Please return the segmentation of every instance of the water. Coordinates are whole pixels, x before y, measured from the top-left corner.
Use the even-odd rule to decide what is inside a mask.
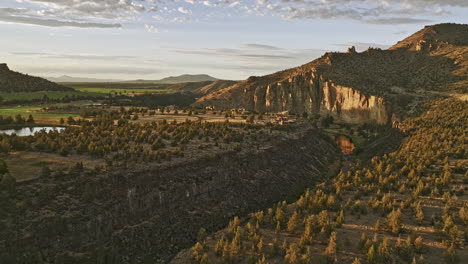
[[[38,132],[43,130],[47,132],[47,133],[54,130],[61,131],[65,129],[64,127],[23,127],[25,128],[14,129],[10,129],[0,130],[0,133],[8,135],[16,134],[18,136],[29,136],[33,135]]]

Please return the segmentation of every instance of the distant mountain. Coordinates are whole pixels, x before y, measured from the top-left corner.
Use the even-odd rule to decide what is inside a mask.
[[[144,80],[140,79],[138,80],[130,81],[128,82],[145,83],[166,83],[170,84],[174,83],[182,83],[197,82],[212,81],[216,81],[220,79],[218,79],[213,77],[205,74],[192,75],[188,74],[183,74],[185,75],[167,77],[159,80]]]
[[[47,80],[43,78],[31,76],[10,70],[7,64],[3,63],[0,66],[0,92],[25,92],[48,91],[75,91],[74,89],[61,85],[55,83]]]
[[[212,81],[214,81],[218,80],[218,79],[211,76],[204,74],[194,75],[184,74],[186,75],[174,76],[173,76],[161,79],[159,82],[164,83],[172,83],[191,82]]]
[[[121,82],[124,80],[110,79],[100,79],[92,78],[78,77],[74,77],[66,75],[62,75],[64,76],[56,77],[44,77],[47,79],[53,82],[61,83],[78,82],[91,82],[89,83],[96,82]]]
[[[263,76],[249,78],[226,88],[217,90],[202,97],[193,105],[198,106],[213,106],[217,108],[243,108],[260,112],[272,112],[287,111],[298,114],[306,113],[312,116],[332,115],[336,119],[351,123],[374,122],[382,124],[391,122],[393,114],[412,100],[412,94],[430,90],[467,92],[468,82],[468,25],[456,24],[440,24],[426,27],[387,50],[372,48],[360,53],[352,46],[346,53],[330,52],[313,61],[298,67]]]

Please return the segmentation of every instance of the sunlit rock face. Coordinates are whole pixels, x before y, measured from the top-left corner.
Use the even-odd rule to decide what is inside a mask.
[[[259,83],[255,78],[251,78],[241,83],[235,85],[230,89],[206,96],[196,102],[196,106],[213,106],[219,108],[231,108],[240,107],[261,112],[274,112],[287,111],[298,114],[307,113],[313,116],[322,116],[331,115],[337,120],[349,123],[355,123],[374,122],[380,124],[385,124],[389,122],[390,113],[382,97],[365,95],[356,89],[336,84],[331,81],[326,79],[315,71],[309,71],[275,83],[264,85],[258,85]]]
[[[260,112],[265,111],[275,112],[287,110],[296,114],[308,113],[315,117],[331,114],[336,120],[351,123],[367,123],[390,124],[392,117],[400,118],[404,108],[409,105],[416,92],[420,94],[429,91],[466,91],[466,76],[468,76],[468,25],[442,24],[425,28],[386,50],[371,48],[361,53],[350,47],[347,53],[327,52],[322,57],[301,66],[258,77],[251,77],[234,85],[208,94],[198,99],[194,106],[212,106],[223,109],[239,107]]]
[[[315,73],[309,75],[305,74],[296,76],[285,81],[275,84],[266,86],[264,99],[257,95],[254,105],[254,109],[258,111],[267,111],[271,112],[288,111],[300,114],[305,112],[313,115],[318,114],[322,116],[329,115],[333,116],[338,120],[350,123],[354,123],[373,122],[383,124],[387,124],[389,114],[384,102],[383,98],[375,96],[367,96],[355,89],[348,87],[337,85],[330,81],[326,81]],[[256,94],[262,94],[262,92],[256,91]]]

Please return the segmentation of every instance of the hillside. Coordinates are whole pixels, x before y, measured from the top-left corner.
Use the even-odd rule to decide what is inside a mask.
[[[208,237],[201,231],[196,244],[189,250],[181,252],[171,263],[176,264],[203,263],[286,263],[290,264],[313,263],[373,264],[382,263],[445,263],[449,264],[466,263],[468,256],[467,246],[468,200],[464,186],[467,181],[467,146],[464,133],[468,128],[468,102],[451,98],[434,100],[421,107],[427,109],[421,116],[404,120],[405,131],[411,131],[397,151],[381,156],[375,156],[369,161],[344,162],[341,170],[334,179],[322,183],[307,191],[294,203],[280,202],[270,208],[253,213],[247,218],[234,217],[225,229]]]
[[[211,81],[193,82],[179,83],[168,86],[166,89],[170,90],[181,91],[186,91],[191,92],[197,95],[205,95],[211,92],[226,88],[238,82],[233,81],[223,80],[218,80],[216,81]]]
[[[84,169],[79,163],[67,172],[55,170],[47,172],[28,184],[10,184],[5,180],[0,183],[0,254],[3,263],[166,263],[180,250],[190,246],[195,242],[198,230],[203,227],[211,231],[222,229],[233,215],[243,215],[258,210],[287,197],[294,198],[307,186],[323,181],[326,177],[321,172],[329,168],[337,158],[338,152],[333,143],[308,124],[293,127],[267,126],[229,122],[205,122],[195,121],[180,123],[162,121],[141,123],[120,121],[118,126],[109,118],[111,113],[102,113],[102,118],[96,121],[84,121],[59,133],[45,133],[29,138],[21,138],[0,136],[4,146],[13,142],[21,148],[28,147],[31,153],[54,153],[67,151],[69,155],[83,155],[97,161],[105,158],[112,161],[112,167]],[[144,150],[131,146],[152,146]],[[113,115],[120,116],[120,112],[115,111]],[[304,149],[298,156],[297,149]]]
[[[327,53],[320,58],[301,66],[260,77],[251,77],[230,87],[211,93],[199,99],[194,105],[201,106],[211,105],[220,108],[231,108],[240,107],[261,112],[266,111],[274,112],[287,110],[291,112],[300,114],[304,112],[315,115],[332,115],[337,118],[348,122],[357,123],[365,121],[373,121],[381,124],[390,122],[392,114],[409,102],[408,95],[425,91],[466,91],[468,75],[468,43],[467,25],[443,24],[428,27],[404,40],[388,50],[370,48],[369,50],[359,53],[352,48],[346,53]]]
[[[74,91],[74,89],[60,85],[42,78],[38,77],[31,76],[24,74],[12,71],[8,68],[7,64],[0,64],[0,92],[25,92],[48,91]]]

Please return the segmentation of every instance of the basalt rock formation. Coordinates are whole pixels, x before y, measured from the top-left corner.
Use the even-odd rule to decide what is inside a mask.
[[[307,187],[324,180],[326,167],[338,156],[338,148],[331,142],[326,140],[315,130],[303,127],[285,135],[274,138],[271,142],[258,148],[246,149],[240,152],[227,151],[194,160],[187,160],[177,164],[164,164],[115,170],[103,175],[88,173],[42,177],[38,182],[17,186],[17,193],[24,197],[12,202],[19,205],[14,221],[0,231],[0,254],[3,263],[153,263],[159,260],[165,263],[180,250],[193,244],[198,230],[202,227],[212,232],[221,228],[235,215],[241,216],[268,206],[275,202],[295,197]]]
[[[0,92],[24,92],[47,91],[74,91],[74,89],[60,85],[54,83],[42,78],[38,77],[31,76],[12,71],[9,68],[4,62],[0,66]]]
[[[234,108],[239,107],[261,112],[266,111],[274,112],[287,110],[297,114],[308,113],[316,116],[331,115],[340,120],[352,123],[372,122],[383,124],[391,122],[392,117],[410,100],[406,97],[419,91],[433,90],[438,91],[466,89],[468,76],[468,25],[442,24],[427,27],[388,50],[369,48],[366,52],[357,53],[352,47],[348,53],[327,53],[320,58],[302,66],[260,77],[253,77],[229,87],[211,93],[199,99],[195,104],[199,106],[214,106],[218,108]]]

